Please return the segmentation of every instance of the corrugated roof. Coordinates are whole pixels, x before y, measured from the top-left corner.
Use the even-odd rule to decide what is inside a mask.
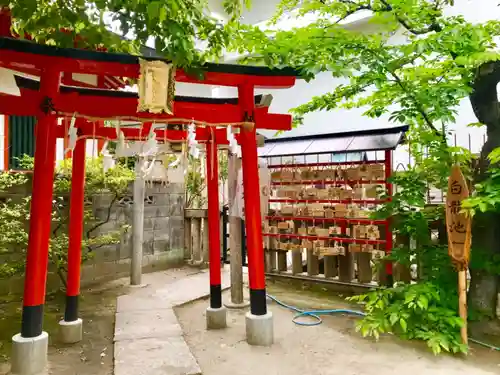
[[[267,157],[314,154],[337,153],[347,153],[365,151],[374,151],[395,149],[399,143],[403,140],[404,134],[408,129],[408,126],[401,127],[367,130],[351,132],[325,134],[288,138],[276,138],[266,139],[265,147],[259,148],[259,157]]]

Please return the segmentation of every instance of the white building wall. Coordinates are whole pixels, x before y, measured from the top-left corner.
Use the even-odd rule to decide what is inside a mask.
[[[64,140],[62,139],[57,139],[56,144],[56,161],[60,161],[64,159]]]
[[[375,120],[362,116],[364,109],[354,109],[350,110],[320,111],[306,115],[304,125],[287,133],[286,136],[303,135],[389,127],[397,125],[389,123],[387,115]],[[318,75],[314,81],[308,83],[299,79],[293,88],[280,90],[257,90],[257,93],[271,93],[274,97],[270,110],[275,113],[287,113],[290,109],[307,102],[314,96],[326,93],[344,81],[331,77],[330,73],[326,72]],[[458,109],[457,122],[452,128],[453,132],[452,143],[456,135],[457,144],[464,147],[471,147],[473,152],[478,152],[483,142],[484,129],[470,128],[466,125],[477,121],[473,113],[468,99],[464,99]],[[446,15],[461,15],[471,22],[482,22],[494,19],[500,19],[500,8],[494,0],[455,0],[455,7],[449,7],[446,11]],[[236,88],[220,87],[215,87],[208,85],[196,85],[181,83],[177,83],[176,90],[177,95],[192,96],[221,97],[237,97],[237,92]],[[276,1],[267,1],[255,0],[252,10],[245,13],[247,22],[253,21],[258,22],[271,16]],[[97,141],[87,140],[86,147],[88,157],[97,156]],[[407,164],[407,154],[400,149],[396,154],[395,163]],[[57,150],[57,159],[62,160],[64,156],[63,141],[58,139]],[[352,27],[368,30],[375,25],[361,22]],[[4,144],[2,140],[0,150],[0,168],[4,168],[3,152]],[[398,43],[403,41],[401,34],[392,37],[393,43]],[[0,139],[3,139],[3,116],[0,115]],[[214,11],[219,11],[218,2],[213,0]],[[262,132],[271,137],[274,131]]]
[[[367,108],[347,110],[341,109],[331,111],[320,111],[308,114],[304,117],[304,125],[284,134],[285,137],[323,133],[328,133],[391,127],[401,125],[389,122],[389,116],[383,116],[378,119],[371,119],[361,115]],[[334,78],[327,72],[317,74],[317,78],[308,83],[303,80],[297,80],[296,84],[292,89],[269,90],[256,90],[256,93],[269,93],[273,95],[273,100],[270,111],[274,113],[286,113],[291,109],[301,104],[306,103],[316,96],[331,92],[337,85],[348,82],[342,79]],[[479,152],[485,133],[484,129],[467,127],[469,123],[478,122],[466,97],[457,109],[456,124],[451,126],[452,134],[449,141],[452,145],[456,141],[457,145],[469,148],[474,152]],[[487,0],[457,0],[455,6],[446,10],[446,15],[461,15],[472,22],[482,22],[494,19],[500,19],[500,10],[495,1]],[[230,96],[238,96],[235,88],[219,87],[216,94],[221,97]],[[406,152],[400,149],[395,154],[395,166],[400,163],[408,165],[408,156]],[[349,27],[361,30],[368,30],[376,26],[367,22],[356,22],[355,26]],[[404,37],[400,32],[391,38],[391,43],[404,43]],[[272,136],[274,131],[262,131],[267,136]]]

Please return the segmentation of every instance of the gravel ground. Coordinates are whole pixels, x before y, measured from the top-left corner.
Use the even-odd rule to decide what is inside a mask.
[[[176,312],[184,331],[186,340],[199,363],[204,375],[330,375],[390,375],[394,374],[417,375],[491,375],[500,373],[500,354],[476,347],[466,359],[444,355],[436,357],[420,343],[403,342],[393,337],[384,337],[378,342],[362,338],[354,331],[354,323],[356,318],[343,316],[326,317],[323,324],[315,327],[301,327],[292,323],[293,313],[275,304],[269,305],[274,317],[275,344],[269,348],[248,346],[245,340],[245,311],[228,311],[228,328],[221,331],[206,331],[204,312],[209,303],[202,300],[177,308]],[[278,286],[270,286],[269,291],[286,303],[319,308],[345,307],[345,303],[325,297],[309,296],[305,291],[290,291]]]

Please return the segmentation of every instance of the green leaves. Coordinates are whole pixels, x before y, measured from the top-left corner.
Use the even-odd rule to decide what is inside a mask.
[[[293,114],[300,116],[320,110],[363,108],[365,116],[375,118],[387,114],[391,121],[428,129],[443,137],[446,133],[446,127],[456,121],[457,109],[461,101],[470,94],[474,75],[474,69],[488,61],[497,61],[499,56],[494,38],[500,34],[500,22],[492,21],[482,24],[467,23],[462,17],[444,17],[442,9],[449,1],[438,2],[423,0],[346,1],[282,0],[273,22],[277,22],[284,13],[297,18],[305,26],[279,31],[273,29],[263,30],[250,26],[241,26],[233,39],[231,47],[241,53],[247,52],[252,57],[246,57],[243,61],[261,63],[275,67],[287,65],[299,69],[308,81],[319,73],[328,71],[335,77],[349,77],[349,84],[339,84],[328,93],[314,97],[311,101],[292,110]],[[373,11],[372,22],[378,25],[363,33],[340,26],[339,22],[352,14],[367,10]],[[406,41],[391,39],[391,34],[398,29],[405,31]]]
[[[201,164],[199,159],[195,159],[189,156],[188,161],[186,181],[186,191],[187,195],[186,208],[201,208],[205,205],[206,201],[205,195],[203,193],[206,188],[205,172],[201,170]],[[224,184],[227,180],[228,176],[228,157],[226,152],[219,152],[219,181]]]
[[[12,12],[14,22],[13,29],[23,38],[25,32],[31,35],[36,42],[74,48],[75,36],[79,35],[78,46],[82,48],[86,47],[95,48],[104,46],[110,51],[117,51],[137,54],[141,45],[145,45],[149,38],[163,40],[163,48],[156,52],[184,67],[197,66],[210,59],[219,57],[229,41],[230,30],[211,16],[206,0],[195,1],[189,0],[135,0],[131,1],[121,0],[96,0],[88,2],[77,0],[60,1],[42,0],[10,0],[8,4]],[[233,22],[239,17],[244,7],[249,7],[249,0],[225,0],[224,5]],[[110,32],[118,26],[123,35],[131,40],[122,40],[120,36]],[[202,52],[197,46],[197,41],[206,42],[209,48]]]
[[[406,332],[407,330],[407,326],[406,319],[405,321],[402,317],[399,321],[399,323],[403,332]]]
[[[357,296],[348,300],[364,304],[367,315],[356,324],[356,330],[365,337],[369,336],[378,339],[383,333],[392,333],[406,339],[414,339],[426,341],[428,346],[436,355],[443,351],[454,353],[466,353],[468,348],[461,343],[460,328],[463,323],[457,315],[456,306],[446,304],[446,299],[441,298],[446,292],[432,283],[422,283],[410,285],[397,285],[393,288],[373,291],[361,296]]]
[[[162,2],[160,1],[151,1],[147,6],[147,14],[150,20],[153,22],[158,19],[159,19],[159,11],[162,5]]]
[[[500,147],[492,150],[487,157],[489,165],[482,182],[475,184],[473,193],[470,198],[466,199],[462,204],[462,208],[472,216],[473,216],[479,211],[484,213],[487,212],[500,212]]]
[[[2,229],[0,236],[0,254],[9,254],[9,261],[4,264],[0,265],[0,278],[6,278],[23,272],[28,238],[30,215],[30,196],[21,199],[17,198],[0,203],[0,225]],[[67,264],[69,209],[69,203],[68,199],[71,187],[71,159],[62,162],[57,168],[54,183],[54,198],[52,216],[52,229],[50,241],[49,258],[64,283]],[[134,178],[134,173],[126,167],[119,165],[104,172],[101,159],[88,159],[86,165],[86,177],[85,194],[90,200],[97,195],[106,194],[111,196],[120,197],[128,191],[129,184]],[[92,257],[92,251],[103,246],[119,243],[126,226],[101,234],[94,234],[94,229],[107,222],[97,218],[91,209],[86,208],[84,215],[85,233],[82,248],[82,262]],[[3,172],[0,176],[0,189],[4,192],[13,189],[17,195],[30,194],[27,185],[29,174],[11,173]],[[22,168],[32,169],[34,159],[25,155],[20,160]],[[110,208],[118,198],[110,202]]]
[[[491,163],[496,164],[500,162],[500,147],[497,147],[489,153],[488,158]]]

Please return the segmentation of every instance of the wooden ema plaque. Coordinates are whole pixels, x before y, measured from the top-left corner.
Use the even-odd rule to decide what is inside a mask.
[[[449,247],[448,251],[450,256],[461,268],[465,268],[469,261],[471,241],[471,218],[465,214],[460,212],[462,201],[469,197],[469,192],[466,181],[458,165],[452,167],[448,183],[448,187],[446,203],[446,221]]]

